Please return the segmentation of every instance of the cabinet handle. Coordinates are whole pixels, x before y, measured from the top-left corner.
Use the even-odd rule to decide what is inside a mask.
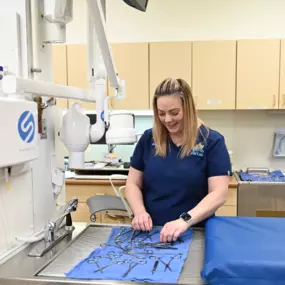
[[[273,95],[273,107],[275,107],[276,101],[276,97],[274,93]]]

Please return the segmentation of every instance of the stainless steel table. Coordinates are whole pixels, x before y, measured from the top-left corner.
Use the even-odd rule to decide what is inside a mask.
[[[104,280],[73,280],[66,278],[64,274],[71,269],[83,259],[87,257],[93,250],[105,242],[111,231],[112,227],[119,227],[123,225],[98,224],[94,223],[87,226],[83,231],[78,234],[76,232],[71,236],[65,238],[52,249],[40,258],[30,257],[28,255],[34,245],[29,246],[8,260],[7,262],[0,266],[0,285],[31,285],[35,284],[44,285],[61,284],[59,283],[70,284],[141,284],[136,282]],[[204,284],[200,277],[200,272],[202,268],[204,253],[204,233],[202,229],[194,229],[194,237],[189,250],[189,255],[184,266],[178,284],[200,285]]]

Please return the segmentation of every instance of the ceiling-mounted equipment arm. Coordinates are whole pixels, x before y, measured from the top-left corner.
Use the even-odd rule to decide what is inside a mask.
[[[110,47],[107,40],[105,27],[104,22],[104,16],[100,0],[87,0],[89,15],[93,24],[94,28],[96,32],[98,42],[102,55],[107,73],[110,83],[111,88],[120,89],[120,84],[115,67]]]

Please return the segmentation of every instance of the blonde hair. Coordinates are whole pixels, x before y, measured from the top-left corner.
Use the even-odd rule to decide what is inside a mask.
[[[199,126],[201,122],[198,118],[194,100],[192,95],[191,88],[185,80],[179,78],[177,79],[168,78],[164,80],[157,86],[153,100],[154,121],[153,128],[153,137],[156,148],[156,155],[166,157],[168,136],[166,127],[163,125],[158,116],[157,101],[159,97],[173,95],[180,96],[182,100],[183,110],[183,143],[180,154],[180,158],[187,156],[194,147],[197,139]]]

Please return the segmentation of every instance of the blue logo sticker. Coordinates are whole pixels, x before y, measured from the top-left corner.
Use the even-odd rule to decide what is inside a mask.
[[[104,121],[104,111],[102,111],[100,115],[101,120]]]
[[[33,140],[35,136],[35,122],[33,114],[29,111],[26,111],[22,113],[18,121],[18,132],[22,140],[27,143],[31,143]]]
[[[201,143],[200,143],[196,145],[190,153],[190,155],[198,156],[203,157],[204,155],[204,145]]]

